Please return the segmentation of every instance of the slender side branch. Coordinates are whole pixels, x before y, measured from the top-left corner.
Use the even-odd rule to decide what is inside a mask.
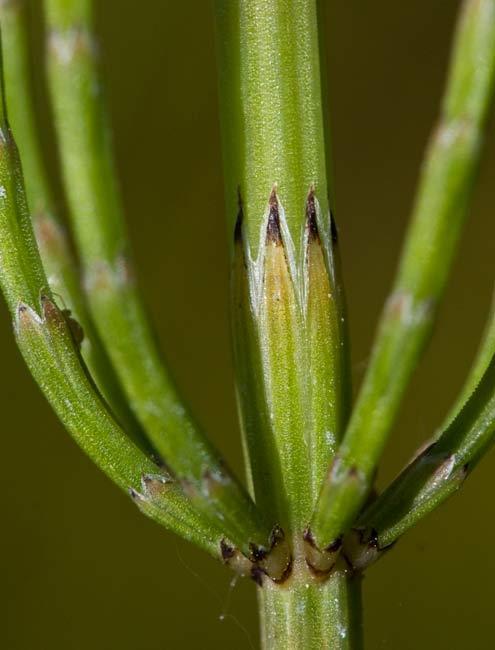
[[[450,72],[439,125],[430,144],[423,169],[413,215],[393,290],[383,312],[369,367],[341,447],[323,486],[311,526],[314,535],[319,545],[325,546],[348,529],[357,515],[369,491],[378,462],[411,374],[429,337],[438,303],[443,294],[472,188],[481,151],[481,143],[495,77],[495,0],[467,0],[464,4],[454,45]]]
[[[395,480],[390,486],[362,515],[357,525],[361,542],[368,540],[373,537],[377,551],[387,547],[406,531],[439,505],[459,488],[467,476],[492,445],[495,437],[495,356],[486,370],[480,383],[463,408],[438,439],[416,458]],[[349,554],[358,558],[363,559],[362,550],[354,550]]]
[[[227,470],[219,457],[187,412],[162,362],[136,286],[115,176],[106,114],[101,95],[102,90],[97,68],[97,49],[92,26],[92,5],[90,0],[68,3],[63,0],[46,0],[48,75],[65,185],[75,237],[83,267],[86,293],[93,318],[135,413],[156,448],[173,472],[183,483],[191,499],[215,522],[221,522],[234,542],[248,552],[250,542],[263,547],[267,547],[270,530],[248,496]]]
[[[63,224],[58,219],[37,132],[37,126],[34,112],[35,100],[30,82],[30,73],[27,22],[27,4],[25,0],[10,0],[0,4],[0,20],[2,27],[5,62],[6,93],[12,127],[16,135],[26,181],[26,194],[39,249],[52,291],[63,299],[64,304],[70,311],[72,316],[81,326],[83,333],[81,353],[95,382],[118,419],[136,442],[148,451],[150,447],[128,406],[107,355],[100,342],[89,314],[80,284],[77,263],[71,251]]]
[[[491,447],[495,430],[494,420],[495,414],[490,405],[494,398],[495,390],[493,365],[495,357],[495,301],[492,306],[479,349],[458,398],[432,443],[415,457],[384,492],[362,514],[356,526],[356,533],[346,545],[347,556],[358,565],[372,562],[381,555],[380,551],[385,549],[458,489],[474,466]]]
[[[491,361],[495,354],[495,293],[492,298],[491,308],[477,353],[467,376],[465,380],[461,391],[452,407],[439,431],[439,435],[446,429],[459,413],[480,382]]]
[[[7,122],[2,80],[0,114],[0,284],[14,323],[14,330],[19,347],[31,372],[59,417],[79,445],[91,458],[118,486],[139,496],[139,500],[149,505],[148,514],[164,525],[217,557],[221,554],[221,533],[194,510],[176,483],[172,481],[128,439],[116,423],[95,390],[81,361],[68,317],[56,306],[51,295],[36,244],[25,197],[21,167],[16,146]],[[147,487],[148,480],[159,481],[160,489],[151,491],[142,487]]]

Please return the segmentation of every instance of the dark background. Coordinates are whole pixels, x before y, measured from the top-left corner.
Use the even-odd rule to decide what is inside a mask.
[[[2,432],[0,462],[2,529],[0,536],[0,645],[7,650],[162,650],[166,648],[253,648],[257,643],[254,585],[243,580],[230,592],[230,573],[148,520],[82,454],[57,422],[16,352],[6,310],[2,306],[0,324]],[[119,171],[142,286],[164,348],[178,382],[201,421],[237,469],[242,472],[233,392],[228,322],[228,267],[219,135],[212,8],[210,2],[174,2],[159,0],[107,0],[98,2],[98,27],[102,42]],[[379,309],[390,285],[410,208],[423,148],[437,113],[458,1],[452,0],[416,0],[412,2],[348,0],[328,3],[326,34],[337,193],[337,220],[340,229],[352,335],[355,382],[362,377]],[[364,582],[367,649],[479,649],[492,647],[494,635],[495,456],[483,462],[462,492],[411,533],[384,560],[370,570]],[[490,301],[494,272],[495,133],[492,127],[465,235],[433,341],[413,382],[379,476],[382,485],[438,425],[456,393],[475,350]]]

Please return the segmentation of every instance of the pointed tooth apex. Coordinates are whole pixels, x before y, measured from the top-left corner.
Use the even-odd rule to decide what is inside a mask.
[[[169,477],[159,474],[146,474],[142,476],[141,481],[142,490],[144,495],[149,498],[153,498],[168,490],[173,480]]]
[[[220,542],[220,556],[223,562],[241,576],[250,576],[253,566],[252,562],[246,557],[226,539],[222,538]]]
[[[311,239],[318,240],[319,236],[317,221],[315,197],[314,187],[312,186],[308,194],[306,205],[306,218],[307,224],[308,234]]]
[[[341,548],[343,541],[343,536],[341,535],[338,537],[326,547],[325,551],[331,553],[336,553]]]
[[[241,201],[239,196],[239,205],[237,217],[234,230],[234,243],[241,243],[243,238],[243,209]]]
[[[27,304],[21,301],[17,306],[14,322],[14,327],[16,332],[19,333],[21,329],[27,330],[30,326],[39,326],[42,324],[42,320],[38,314]]]
[[[335,565],[342,543],[342,536],[340,536],[324,549],[320,549],[317,545],[311,530],[307,529],[303,536],[306,562],[308,567],[315,578],[323,579],[328,575]]]
[[[355,571],[362,571],[375,562],[376,560],[393,547],[394,543],[388,545],[384,547],[380,546],[377,530],[373,529],[352,529],[346,537],[344,544],[344,554],[346,559]]]
[[[55,322],[65,322],[65,319],[61,312],[51,298],[47,294],[42,294],[40,297],[41,306],[44,319],[48,322],[52,321]]]
[[[258,567],[259,566],[253,565],[251,569],[251,577],[254,582],[260,587],[264,586],[263,585],[264,572]]]
[[[250,553],[250,559],[254,562],[261,562],[266,558],[267,554],[267,550],[264,548],[257,545],[252,542],[249,543]]]
[[[263,559],[259,564],[265,574],[269,576],[273,582],[281,584],[288,578],[292,570],[293,560],[290,548],[285,538],[285,534],[280,526],[275,526],[270,536],[270,548]]]
[[[266,234],[266,245],[270,244],[276,246],[280,246],[283,244],[282,240],[280,223],[279,205],[275,187],[273,188],[269,199],[269,213]]]
[[[234,547],[230,544],[222,537],[220,544],[221,555],[224,562],[228,562],[234,556],[236,551]]]
[[[330,219],[331,237],[333,245],[336,246],[338,243],[338,232],[334,216],[332,210],[330,210]]]
[[[143,495],[138,492],[138,491],[131,487],[130,487],[128,491],[130,496],[132,500],[136,502],[140,502],[143,501]]]
[[[278,206],[277,185],[275,184],[274,184],[270,193],[269,200],[269,204],[271,208],[275,206],[278,210]]]
[[[278,544],[284,541],[285,537],[285,534],[282,528],[278,524],[273,527],[270,536],[270,549],[272,549]]]

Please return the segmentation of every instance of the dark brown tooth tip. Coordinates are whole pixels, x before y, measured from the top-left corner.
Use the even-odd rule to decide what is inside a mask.
[[[278,211],[278,199],[276,186],[273,186],[270,194],[269,201],[270,208],[276,208]]]
[[[254,582],[260,587],[262,587],[263,583],[264,573],[258,566],[254,565],[253,566],[251,570],[251,577]]]
[[[368,541],[368,545],[369,547],[379,549],[379,544],[378,533],[376,529],[372,528],[370,532],[370,536]]]
[[[313,547],[316,547],[314,537],[310,529],[308,527],[303,533],[303,540]]]
[[[282,246],[282,239],[280,225],[279,204],[275,189],[273,189],[270,195],[269,202],[269,212],[266,235],[266,243],[278,246]]]
[[[341,534],[340,536],[336,538],[333,542],[330,543],[326,549],[327,552],[334,553],[338,551],[341,547],[343,542],[343,537]]]
[[[267,555],[267,551],[261,547],[251,542],[249,545],[251,558],[254,562],[259,562],[265,559]]]
[[[319,235],[317,222],[316,209],[314,188],[311,188],[308,195],[306,205],[306,216],[308,232],[311,238],[315,240],[319,239]]]
[[[272,549],[278,544],[282,542],[285,538],[285,534],[283,530],[279,525],[275,525],[272,530],[270,536],[270,548]]]
[[[242,232],[244,215],[243,214],[243,205],[241,193],[239,186],[237,191],[238,203],[238,211],[234,231],[234,242],[238,243],[242,241]]]
[[[140,494],[133,488],[129,488],[129,494],[132,499],[136,501],[136,500],[140,500],[141,498]]]
[[[220,543],[221,553],[222,558],[225,563],[235,555],[235,548],[230,545],[225,539],[222,539]]]
[[[242,242],[242,236],[243,214],[243,209],[240,203],[237,216],[234,229],[234,243],[238,243]]]
[[[338,244],[338,231],[337,229],[335,219],[332,210],[330,210],[330,225],[332,242],[335,246],[336,245]]]

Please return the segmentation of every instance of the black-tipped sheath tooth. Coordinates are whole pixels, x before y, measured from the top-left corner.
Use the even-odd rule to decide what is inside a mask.
[[[244,217],[243,212],[243,205],[241,193],[238,187],[238,211],[234,229],[234,242],[238,243],[242,242],[243,236],[243,221]]]
[[[138,491],[131,487],[130,487],[128,491],[131,498],[135,501],[141,501],[142,499],[141,495],[138,492]]]
[[[306,219],[309,238],[313,240],[319,240],[319,235],[318,228],[316,211],[315,196],[314,190],[315,189],[311,188],[308,194],[306,205]]]
[[[265,559],[267,555],[267,550],[251,542],[249,543],[250,553],[250,559],[254,562],[260,562]]]
[[[226,562],[235,556],[235,548],[228,543],[225,539],[221,539],[220,543],[221,555],[224,562]]]
[[[278,544],[285,540],[285,534],[282,528],[277,524],[273,528],[270,534],[270,549],[272,549]]]
[[[325,550],[330,553],[335,553],[342,547],[343,541],[343,536],[342,534],[339,536],[332,542],[327,546]]]
[[[253,566],[251,570],[251,577],[254,582],[260,587],[264,586],[263,585],[264,572],[258,566],[254,565]]]
[[[368,541],[368,545],[370,548],[374,548],[380,550],[379,543],[378,533],[376,529],[372,528],[370,532],[369,540]]]
[[[338,243],[338,232],[334,216],[332,210],[330,210],[330,223],[331,235],[332,243],[335,247]]]
[[[276,246],[280,246],[283,244],[282,240],[280,224],[279,204],[275,189],[273,189],[270,195],[269,202],[269,212],[266,235],[266,244],[271,244]]]
[[[234,230],[234,243],[238,244],[242,243],[243,211],[241,204],[239,207]]]

